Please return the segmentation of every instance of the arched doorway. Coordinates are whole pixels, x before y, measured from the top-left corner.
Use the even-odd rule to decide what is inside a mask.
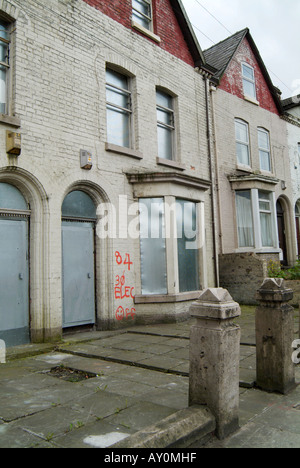
[[[95,234],[96,208],[92,199],[84,192],[80,190],[76,190],[69,193],[64,200],[62,208],[62,277],[63,297],[63,328],[68,329],[72,327],[95,324],[96,315],[95,306]]]
[[[0,339],[4,340],[7,347],[28,343],[30,339],[29,316],[29,228],[30,211],[27,202],[19,190],[14,186],[10,184],[1,182],[0,185]]]
[[[282,255],[281,262],[284,266],[288,265],[287,248],[286,238],[285,225],[285,220],[283,204],[282,204],[281,200],[278,200],[276,205],[277,215],[278,236],[279,238],[279,246],[282,251]]]

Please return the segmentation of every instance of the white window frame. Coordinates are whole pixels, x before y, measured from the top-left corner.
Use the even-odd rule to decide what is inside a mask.
[[[265,129],[261,127],[258,127],[258,147],[259,151],[260,167],[261,170],[267,172],[272,172],[271,154],[270,139],[270,132]],[[267,148],[261,147],[259,144],[259,133],[262,133],[266,135],[268,140],[268,144]],[[261,153],[264,153],[268,155],[269,169],[264,169],[262,168],[262,164]]]
[[[247,252],[251,251],[268,253],[269,252],[279,252],[279,247],[278,232],[276,218],[276,204],[275,193],[269,191],[254,188],[250,189],[244,189],[239,191],[247,191],[251,192],[251,202],[253,225],[253,229],[254,247],[238,247],[237,252]],[[272,234],[272,246],[263,246],[262,237],[261,221],[260,217],[261,213],[266,213],[270,214],[271,218]],[[269,205],[269,210],[265,210],[260,208],[259,201],[268,201]],[[268,193],[269,198],[263,198],[263,193]],[[236,225],[238,229],[238,220],[236,217]],[[237,235],[238,237],[238,230]]]
[[[239,158],[237,148],[236,151],[236,155],[238,166],[251,167],[251,158],[250,145],[249,124],[243,120],[241,119],[236,118],[235,121],[235,134],[236,148],[238,144],[247,147],[248,157],[248,164],[244,164],[244,163],[239,161]],[[237,129],[237,124],[245,126],[247,131],[247,139],[246,141],[240,140],[237,138],[237,134],[236,127]]]
[[[147,199],[147,203],[160,203],[163,199],[163,210],[161,207],[162,225],[162,235],[159,236],[154,229],[152,232],[152,227],[148,220],[145,226],[141,224],[141,233],[147,234],[151,233],[158,242],[161,242],[161,248],[164,243],[164,253],[166,262],[166,270],[165,268],[166,281],[165,285],[161,285],[165,291],[148,293],[142,292],[142,295],[156,296],[180,295],[193,294],[201,288],[200,284],[203,282],[203,275],[204,269],[199,251],[204,239],[204,203],[197,201],[193,201],[167,195],[169,196],[153,197]],[[180,263],[178,255],[178,238],[181,234],[178,228],[178,224],[179,218],[184,224],[185,220],[178,217],[177,209],[181,202],[185,202],[189,204],[193,204],[195,208],[195,220],[196,224],[194,233],[196,238],[193,240],[188,236],[186,240],[186,249],[195,251],[197,260],[198,276],[197,280],[198,284],[198,289],[194,290],[182,291],[180,287]],[[142,239],[140,239],[140,243],[141,263],[142,261]],[[143,204],[144,198],[140,198],[138,203]],[[138,213],[143,213],[143,209],[141,206]],[[182,229],[185,230],[184,226]]]
[[[157,129],[161,128],[167,132],[170,132],[171,138],[170,142],[171,146],[170,151],[171,158],[168,158],[160,153],[160,149],[158,146],[158,158],[165,159],[171,161],[175,161],[175,119],[174,104],[174,100],[173,96],[166,92],[156,89],[156,97],[158,93],[166,96],[166,97],[170,98],[172,104],[171,108],[163,106],[157,102],[156,107],[157,111],[160,111],[166,114],[169,118],[170,123],[168,124],[157,119]]]
[[[126,89],[115,85],[111,83],[106,79],[106,90],[110,90],[118,92],[126,97],[127,95],[128,103],[127,107],[122,107],[115,103],[111,102],[106,99],[106,110],[107,112],[109,107],[113,111],[123,113],[128,117],[128,136],[129,140],[128,142],[128,146],[118,145],[124,147],[128,148],[132,148],[132,139],[133,141],[132,134],[132,93],[130,87],[130,78],[126,75],[115,70],[107,66],[106,72],[110,71],[118,74],[123,77],[127,79],[128,85]],[[110,144],[117,144],[109,140],[108,135],[108,128],[107,131],[107,142]]]
[[[256,101],[257,99],[256,87],[255,72],[254,68],[250,65],[246,63],[243,63],[241,64],[242,68],[242,72],[243,86],[244,96],[248,98],[252,99]],[[253,87],[253,95],[245,92],[245,86],[244,84],[245,82],[250,83]],[[253,79],[251,79],[247,76],[245,76],[244,72],[244,68],[247,68],[252,71],[253,77]]]
[[[148,5],[150,14],[149,16],[144,14],[142,11],[134,7],[132,2],[132,21],[136,24],[137,24],[141,27],[151,32],[153,31],[153,25],[152,4],[152,0],[135,0],[136,2],[141,4],[142,5]],[[140,20],[139,16],[141,16],[143,19],[147,24],[146,28]]]
[[[11,23],[2,18],[0,18],[0,22],[5,24],[7,28],[4,30],[0,24],[0,29],[5,32],[8,38],[1,37],[0,33],[0,39],[1,45],[7,46],[7,54],[4,61],[0,61],[0,67],[5,70],[5,88],[2,99],[6,99],[3,103],[5,106],[4,112],[0,114],[9,115],[10,101],[9,85],[11,68],[10,65],[10,50],[11,46],[10,31],[11,27]]]

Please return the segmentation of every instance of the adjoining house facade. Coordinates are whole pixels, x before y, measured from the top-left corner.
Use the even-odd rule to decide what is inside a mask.
[[[283,100],[282,103],[285,114],[284,117],[287,123],[288,146],[289,150],[291,178],[293,194],[292,205],[294,209],[295,217],[295,231],[297,251],[297,258],[300,259],[300,95]]]
[[[197,298],[201,289],[215,285],[214,248],[211,197],[211,176],[207,135],[209,120],[206,113],[208,69],[201,50],[179,0],[38,0],[2,0],[0,15],[1,72],[0,77],[0,337],[9,345],[59,339],[64,332],[83,327],[102,329],[156,321],[179,320],[187,315],[191,301]]]
[[[216,197],[218,201],[219,251],[219,263],[220,285],[228,289],[238,302],[251,304],[255,299],[255,293],[267,273],[268,265],[271,260],[280,261],[285,265],[292,265],[296,258],[296,249],[294,217],[294,197],[291,180],[286,124],[282,117],[283,109],[279,91],[273,85],[249,30],[245,29],[203,52],[207,62],[217,70],[211,83],[212,112],[214,125],[216,189]]]

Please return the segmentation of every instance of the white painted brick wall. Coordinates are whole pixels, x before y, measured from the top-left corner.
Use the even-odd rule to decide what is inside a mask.
[[[293,192],[290,169],[286,122],[275,114],[270,112],[219,89],[215,95],[216,132],[217,136],[220,191],[220,207],[222,223],[222,234],[223,254],[232,253],[238,248],[235,215],[234,194],[227,176],[237,173],[237,163],[235,139],[235,128],[234,119],[238,118],[248,122],[251,153],[252,169],[254,174],[260,174],[257,128],[262,127],[269,131],[270,135],[271,153],[273,169],[272,175],[280,180],[275,189],[276,199],[283,196],[289,205],[289,209],[286,226],[287,230],[290,253],[295,256],[294,220],[292,207],[293,199]],[[281,180],[285,181],[286,189],[282,191]]]
[[[5,146],[5,131],[10,127],[0,123],[0,162],[1,174],[6,174],[3,167],[16,167],[32,175],[38,185],[43,187],[44,197],[43,206],[48,225],[43,219],[43,239],[32,238],[32,242],[40,242],[40,256],[36,255],[32,268],[36,269],[38,261],[42,266],[44,290],[39,292],[34,284],[34,304],[43,304],[43,311],[36,305],[31,325],[38,335],[42,323],[46,323],[46,335],[51,337],[61,324],[61,251],[60,222],[61,205],[65,196],[74,184],[82,180],[88,187],[100,187],[111,202],[116,203],[119,194],[126,194],[132,198],[132,188],[125,177],[125,172],[169,171],[156,163],[157,151],[155,86],[163,86],[177,95],[177,116],[178,154],[189,175],[209,180],[209,170],[207,152],[204,91],[204,81],[193,68],[164,51],[149,41],[130,31],[80,0],[1,0],[0,9],[17,19],[12,41],[13,71],[14,75],[12,109],[16,116],[21,119],[22,151],[20,158],[7,157]],[[133,97],[135,148],[143,153],[141,162],[126,156],[106,152],[105,69],[106,61],[122,67],[133,75]],[[114,317],[116,305],[113,296],[113,286],[117,270],[113,255],[116,250],[131,252],[136,263],[137,241],[124,241],[112,240],[103,251],[99,246],[97,265],[99,283],[98,294],[98,313],[105,320],[110,320]],[[206,194],[206,221],[208,272],[209,283],[213,286],[210,197]],[[95,162],[91,171],[81,170],[79,164],[79,153],[81,148],[91,150]],[[132,270],[130,278],[131,285],[137,281]]]

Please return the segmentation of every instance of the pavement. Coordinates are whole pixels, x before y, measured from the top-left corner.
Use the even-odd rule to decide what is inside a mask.
[[[236,320],[242,329],[240,355],[240,408],[239,417],[240,429],[225,440],[219,441],[214,435],[214,419],[206,407],[188,407],[189,367],[189,334],[193,319],[182,323],[136,326],[116,331],[94,331],[65,336],[60,343],[22,346],[7,349],[6,363],[0,366],[0,448],[99,448],[112,450],[149,447],[154,448],[174,447],[178,449],[187,448],[195,450],[202,448],[300,448],[300,385],[287,395],[268,393],[255,389],[255,369],[256,361],[254,307],[242,307],[242,316]],[[295,339],[299,338],[299,312],[295,309]],[[300,366],[296,366],[296,382],[300,383]]]

